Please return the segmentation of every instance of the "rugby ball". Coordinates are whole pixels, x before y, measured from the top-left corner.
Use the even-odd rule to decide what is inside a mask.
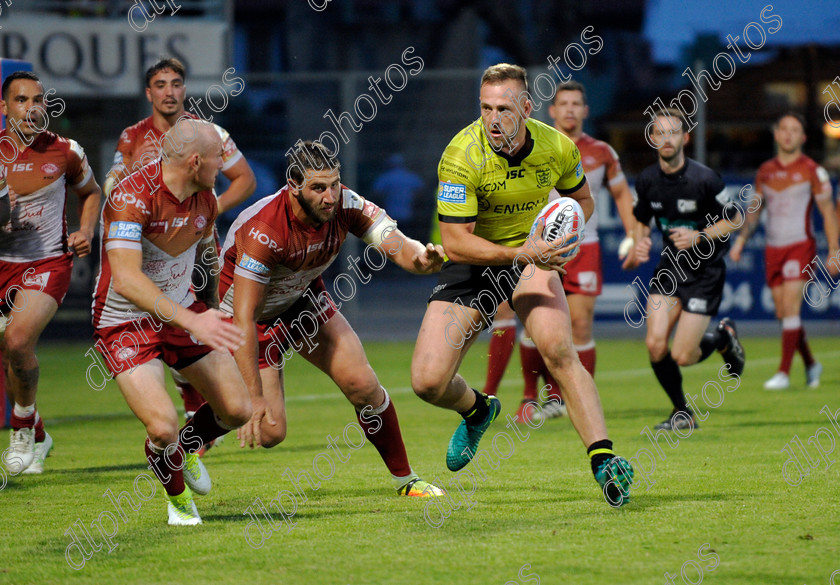
[[[537,215],[531,230],[531,236],[535,233],[537,225],[540,219],[545,219],[545,227],[541,238],[546,241],[552,241],[564,238],[569,234],[573,234],[565,245],[578,242],[582,236],[585,224],[585,218],[583,210],[577,200],[567,197],[562,197],[548,203]],[[560,256],[565,257],[574,255],[575,249]]]

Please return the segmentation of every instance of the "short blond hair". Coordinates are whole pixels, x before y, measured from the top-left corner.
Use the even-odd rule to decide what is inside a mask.
[[[505,63],[500,63],[489,67],[484,71],[481,80],[481,86],[488,83],[492,84],[501,83],[508,80],[515,80],[521,82],[524,86],[526,92],[528,89],[527,70],[521,66]]]

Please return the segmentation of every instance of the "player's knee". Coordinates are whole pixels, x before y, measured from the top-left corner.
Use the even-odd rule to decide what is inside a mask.
[[[411,380],[412,389],[418,397],[427,402],[435,400],[444,390],[448,381],[442,380],[437,376],[432,375],[428,372],[418,372],[412,371]]]
[[[271,448],[279,444],[285,440],[287,430],[286,428],[286,420],[278,420],[274,426],[270,425],[264,420],[261,429],[261,443],[263,448]]]
[[[160,448],[164,448],[178,440],[178,433],[179,429],[177,415],[172,417],[161,417],[154,421],[146,425],[146,431],[149,438],[152,443]]]
[[[691,351],[685,350],[672,350],[671,354],[672,358],[677,364],[678,366],[683,367],[691,365],[696,362],[695,356],[693,355]]]
[[[576,352],[570,344],[563,343],[553,345],[541,352],[545,364],[550,372],[559,371],[564,371],[574,366],[577,356]]]
[[[4,352],[12,363],[18,362],[34,356],[34,343],[26,333],[16,330],[11,331],[6,330],[4,340]]]
[[[362,407],[374,402],[375,395],[379,393],[381,387],[376,376],[370,372],[361,372],[343,376],[341,380],[337,381],[342,391],[350,402],[357,407]]]
[[[668,352],[667,340],[658,337],[648,336],[645,340],[651,361],[658,362],[666,356]]]
[[[576,317],[572,319],[571,324],[573,337],[577,343],[588,343],[591,339],[591,328],[589,318],[585,317]]]

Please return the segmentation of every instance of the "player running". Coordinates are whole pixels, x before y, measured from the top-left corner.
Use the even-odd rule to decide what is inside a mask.
[[[158,157],[161,150],[164,133],[175,126],[180,118],[185,117],[199,119],[194,114],[185,110],[184,104],[186,96],[186,73],[183,64],[176,58],[166,58],[160,60],[146,70],[145,77],[146,87],[145,94],[152,107],[152,115],[125,129],[120,136],[113,162],[104,186],[106,197],[115,183]],[[217,197],[219,215],[245,201],[257,189],[255,176],[247,161],[226,130],[213,124],[223,143],[223,163],[221,172],[230,182],[229,188]],[[184,402],[186,419],[190,418],[203,402],[201,395],[172,369],[171,372]]]
[[[745,355],[732,320],[724,317],[712,332],[706,332],[711,316],[716,315],[721,301],[725,280],[725,254],[729,247],[728,234],[741,225],[722,219],[709,225],[706,218],[726,217],[723,211],[728,199],[725,184],[717,173],[684,155],[683,149],[689,140],[681,114],[675,110],[668,110],[666,115],[659,115],[650,126],[650,142],[657,145],[658,162],[642,171],[636,182],[637,200],[633,211],[637,221],[633,234],[636,244],[622,267],[631,269],[650,259],[650,221],[653,217],[662,233],[664,250],[650,282],[650,292],[645,313],[647,317],[646,343],[654,374],[673,404],[673,411],[665,421],[655,426],[656,430],[692,429],[697,427],[697,420],[683,393],[681,368],[705,360],[714,350],[721,353],[730,373],[740,377],[744,367]],[[673,331],[674,338],[669,350],[669,339]],[[741,220],[736,211],[732,220]]]
[[[180,143],[177,128],[166,133],[161,159],[151,163],[149,182],[142,180],[140,170],[116,185],[107,200],[101,219],[102,261],[94,295],[93,316],[96,343],[130,408],[145,426],[148,436],[145,442],[146,457],[168,495],[168,524],[173,525],[194,525],[202,523],[191,493],[208,494],[212,483],[196,452],[202,445],[247,422],[252,413],[247,391],[230,352],[242,344],[242,331],[222,319],[221,313],[195,300],[190,281],[196,257],[206,266],[208,299],[218,299],[217,258],[213,224],[219,210],[212,189],[223,162],[223,145],[213,125],[201,121],[185,120],[178,125],[190,141]],[[163,363],[181,373],[208,400],[195,413],[189,424],[179,430],[177,413],[165,387]]]
[[[796,113],[789,112],[778,118],[774,126],[774,138],[778,155],[760,166],[755,181],[755,203],[748,208],[745,224],[735,241],[730,252],[732,259],[738,262],[746,243],[757,227],[763,209],[767,210],[765,259],[766,257],[766,279],[772,294],[777,319],[782,323],[782,357],[778,372],[763,384],[766,390],[785,390],[790,386],[789,373],[794,354],[798,349],[805,363],[807,387],[814,388],[819,386],[822,366],[812,355],[800,317],[804,287],[808,279],[803,270],[817,258],[817,246],[811,222],[812,209],[814,201],[822,215],[828,246],[828,259],[838,255],[838,226],[832,199],[832,190],[828,173],[813,160],[802,153],[802,147],[806,140],[804,118]],[[826,265],[832,274],[836,274],[840,263],[827,261]]]
[[[19,71],[8,75],[2,86],[2,111],[6,118],[6,129],[0,131],[3,165],[9,174],[0,183],[0,192],[4,199],[7,192],[6,182],[17,195],[9,224],[0,229],[0,321],[4,321],[5,333],[0,341],[9,394],[14,404],[11,419],[10,449],[4,463],[11,474],[40,474],[53,444],[36,407],[39,376],[39,365],[35,350],[40,334],[55,314],[70,285],[74,252],[79,258],[89,254],[102,193],[94,177],[83,149],[77,142],[47,131],[48,117],[44,105],[44,90],[39,78],[32,72]],[[68,187],[79,200],[80,228],[68,235],[65,211]]]
[[[606,185],[615,202],[618,213],[627,234],[619,249],[619,259],[624,259],[633,244],[631,233],[636,222],[633,216],[633,198],[615,150],[605,142],[597,140],[583,132],[583,124],[590,114],[585,88],[581,83],[573,81],[560,85],[548,112],[554,121],[554,127],[573,140],[581,153],[581,159],[593,199],[596,200],[602,185]],[[602,276],[601,253],[598,232],[599,216],[597,206],[587,221],[579,254],[565,266],[566,272],[562,279],[571,317],[573,345],[585,369],[595,377],[596,351],[593,330],[595,302],[602,290]],[[534,378],[541,373],[550,388],[556,389],[557,385],[553,382],[532,342],[526,338],[521,340],[520,347],[523,375],[527,370]],[[542,413],[549,418],[564,415],[565,407],[559,393],[548,392],[549,400],[543,404]],[[523,402],[536,399],[536,384],[527,378]],[[524,417],[532,411],[523,411]]]
[[[377,251],[373,264],[384,264],[386,257],[410,273],[426,274],[440,270],[443,248],[405,237],[384,210],[340,184],[340,163],[318,142],[301,142],[296,159],[290,158],[289,183],[276,193],[264,198],[243,211],[232,226],[224,244],[221,280],[221,308],[245,334],[245,343],[233,353],[251,395],[254,416],[239,432],[240,445],[272,447],[283,441],[286,435],[285,388],[283,374],[284,354],[292,348],[330,377],[356,409],[356,416],[369,441],[376,447],[392,476],[398,495],[427,497],[444,495],[444,491],[419,478],[409,465],[395,408],[386,390],[380,384],[367,359],[360,341],[327,292],[321,275],[336,258],[349,231]]]
[[[581,83],[572,81],[559,86],[549,110],[555,128],[573,140],[578,148],[593,200],[597,197],[602,185],[606,185],[616,203],[617,210],[627,233],[627,250],[633,245],[630,233],[635,223],[632,212],[633,198],[616,153],[607,143],[595,139],[583,132],[583,123],[590,116],[585,88]],[[565,265],[566,274],[562,278],[571,317],[572,341],[584,368],[595,377],[596,350],[592,333],[596,298],[601,294],[602,286],[601,254],[598,233],[598,205],[586,223],[583,240],[577,256]],[[543,397],[541,415],[550,418],[564,415],[566,410],[556,384],[533,343],[523,330],[520,340],[520,357],[525,385],[522,402],[516,416],[523,422],[541,413],[529,406],[537,399],[537,381],[540,376],[551,390]],[[485,393],[494,394],[513,348],[515,329],[514,313],[507,304],[501,304],[493,324],[488,367],[488,383],[485,387]],[[620,259],[627,255],[625,250]]]
[[[449,469],[455,472],[468,464],[476,454],[480,439],[501,410],[499,400],[470,388],[457,369],[481,328],[488,326],[499,303],[510,302],[560,386],[572,421],[589,454],[593,474],[611,505],[620,506],[628,501],[633,470],[627,461],[613,454],[596,386],[573,349],[569,311],[559,276],[567,259],[560,255],[574,251],[575,245],[563,245],[569,237],[549,243],[542,240],[542,224],[533,238],[527,238],[538,211],[545,205],[552,189],[578,200],[588,217],[594,208],[575,143],[553,128],[529,118],[533,106],[527,96],[527,72],[517,65],[499,64],[488,68],[482,76],[479,94],[481,117],[459,133],[445,149],[439,165],[438,209],[443,246],[449,259],[443,266],[423,320],[412,361],[412,385],[416,394],[430,404],[457,412],[464,418],[450,441],[446,458]]]

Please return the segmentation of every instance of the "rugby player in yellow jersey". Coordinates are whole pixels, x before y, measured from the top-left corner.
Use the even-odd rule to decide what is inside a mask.
[[[574,251],[579,242],[567,244],[571,234],[553,242],[542,241],[542,223],[532,237],[528,236],[537,214],[546,203],[552,188],[579,201],[587,219],[595,209],[581,164],[579,151],[571,140],[552,127],[529,118],[532,108],[527,91],[527,73],[522,67],[500,63],[485,70],[480,85],[480,118],[463,130],[447,145],[439,165],[438,210],[443,247],[449,259],[444,265],[427,308],[412,359],[411,375],[414,392],[426,402],[460,413],[463,418],[447,449],[447,467],[454,472],[464,467],[475,457],[481,436],[500,413],[499,399],[474,391],[456,371],[471,344],[491,321],[498,305],[509,301],[561,387],[571,421],[588,450],[595,478],[601,486],[608,503],[616,507],[628,502],[633,471],[628,461],[613,454],[595,382],[581,364],[572,344],[569,310],[559,275],[570,258],[561,255]],[[515,424],[513,416],[508,415],[508,427]]]

